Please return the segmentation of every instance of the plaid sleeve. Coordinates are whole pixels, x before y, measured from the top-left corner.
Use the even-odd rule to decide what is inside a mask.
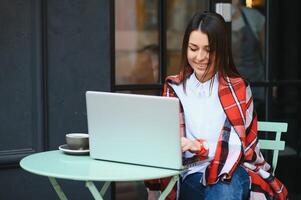
[[[246,140],[245,157],[245,161],[256,166],[261,168],[267,171],[271,168],[270,166],[265,160],[261,152],[258,144],[257,129],[257,115],[255,111],[254,106],[252,94],[249,84],[246,88]]]
[[[256,113],[254,109],[253,99],[251,90],[250,86],[247,86],[246,89],[246,115],[245,113],[246,119],[245,129],[246,131],[246,138],[245,159],[248,163],[249,162],[255,161],[256,157],[254,154],[258,142],[257,135],[257,118]]]

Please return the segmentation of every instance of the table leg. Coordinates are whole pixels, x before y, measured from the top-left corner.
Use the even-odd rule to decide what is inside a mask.
[[[111,183],[112,182],[108,181],[104,183],[100,191],[100,193],[103,197],[104,196]]]
[[[172,177],[169,183],[165,189],[161,194],[159,198],[159,200],[164,200],[166,197],[170,192],[179,178],[179,175],[176,175]]]
[[[56,180],[56,179],[52,177],[48,177],[51,183],[57,194],[58,195],[60,200],[67,200],[67,198],[63,191],[62,190],[60,186]]]
[[[101,195],[92,181],[86,181],[86,188],[87,186],[95,200],[103,200],[102,196]]]

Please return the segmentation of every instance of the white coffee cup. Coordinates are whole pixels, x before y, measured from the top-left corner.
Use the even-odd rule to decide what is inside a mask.
[[[68,133],[70,134],[66,134],[66,142],[68,146],[71,150],[79,150],[88,149],[89,147],[89,135],[85,133]]]

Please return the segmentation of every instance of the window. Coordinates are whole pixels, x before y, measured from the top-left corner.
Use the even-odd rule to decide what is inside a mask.
[[[188,21],[192,16],[195,11],[209,9],[209,1],[189,0],[191,1],[179,0],[170,0],[166,1],[152,0],[116,0],[115,5],[115,83],[113,87],[115,91],[132,93],[157,95],[161,93],[162,85],[166,75],[177,74],[179,69],[181,42],[185,27]]]

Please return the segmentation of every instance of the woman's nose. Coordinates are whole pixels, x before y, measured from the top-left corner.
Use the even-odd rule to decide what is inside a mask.
[[[202,60],[206,58],[207,54],[205,51],[199,51],[196,56],[196,58],[198,61]]]

